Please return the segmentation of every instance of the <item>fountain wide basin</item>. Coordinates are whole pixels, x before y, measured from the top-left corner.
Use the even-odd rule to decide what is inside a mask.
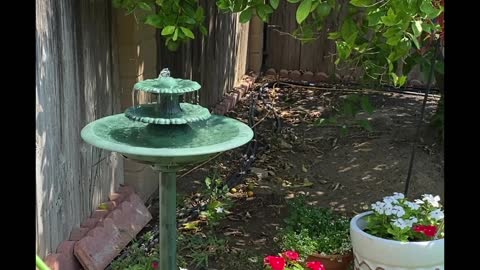
[[[81,136],[86,142],[102,149],[120,153],[126,157],[139,162],[158,166],[164,168],[175,168],[205,160],[214,154],[232,149],[243,145],[252,139],[253,132],[248,125],[234,119],[222,116],[212,115],[208,120],[181,125],[156,125],[130,120],[123,114],[118,114],[99,119],[90,123],[82,129]]]

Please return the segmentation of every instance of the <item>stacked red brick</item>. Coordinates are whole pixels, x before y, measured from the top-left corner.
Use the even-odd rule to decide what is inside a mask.
[[[51,254],[46,257],[45,262],[52,270],[103,270],[140,231],[152,218],[152,217],[140,198],[134,192],[133,188],[122,185],[116,193],[112,193],[109,197],[109,201],[102,204],[102,208],[98,209],[77,228],[72,231],[69,239],[61,243],[54,254]]]

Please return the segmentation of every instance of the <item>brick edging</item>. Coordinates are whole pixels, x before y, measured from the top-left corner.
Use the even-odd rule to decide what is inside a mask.
[[[213,108],[212,113],[219,115],[223,115],[229,111],[235,108],[239,101],[243,99],[248,92],[252,90],[255,82],[258,76],[254,74],[249,75],[244,75],[241,80],[239,85],[234,87],[233,90],[227,93],[223,96],[221,101],[216,104]]]
[[[114,192],[109,195],[109,201],[100,204],[90,217],[86,218],[80,225],[80,226],[72,230],[68,239],[60,243],[56,250],[56,253],[49,254],[44,261],[51,270],[78,270],[89,269],[82,267],[82,264],[75,254],[76,245],[81,240],[87,237],[96,229],[104,226],[103,221],[108,218],[109,220],[115,211],[116,215],[117,216],[125,214],[121,212],[127,207],[122,206],[124,201],[125,202],[132,206],[134,202],[144,207],[142,200],[136,195],[134,190],[132,187],[124,185],[120,185],[118,191]],[[135,236],[132,235],[128,242]],[[151,215],[147,222],[151,219]],[[124,213],[127,215],[131,213]]]

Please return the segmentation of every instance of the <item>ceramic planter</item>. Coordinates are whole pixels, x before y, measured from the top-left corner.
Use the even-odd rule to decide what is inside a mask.
[[[350,231],[354,257],[354,269],[357,270],[444,270],[444,239],[440,239],[431,241],[413,242],[403,242],[392,240],[383,239],[369,234],[363,231],[366,226],[366,217],[374,212],[369,211],[356,216],[351,220],[350,227]]]
[[[319,254],[313,254],[307,257],[307,262],[312,261],[320,261],[325,267],[325,269],[330,270],[349,270],[353,257],[352,253],[351,252],[347,254],[342,256],[343,255],[333,255],[323,256]]]

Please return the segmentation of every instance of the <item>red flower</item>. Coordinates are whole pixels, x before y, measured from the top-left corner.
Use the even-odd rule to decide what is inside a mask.
[[[268,256],[264,258],[264,264],[269,264],[272,269],[273,270],[284,270],[285,266],[285,260],[283,257],[277,256]]]
[[[290,260],[297,261],[299,258],[299,254],[297,252],[293,251],[287,251],[283,253],[285,254],[284,255]]]
[[[158,270],[159,268],[159,263],[156,261],[152,261],[152,264],[151,265],[153,269]]]
[[[422,233],[425,235],[429,237],[432,237],[436,235],[437,231],[437,227],[433,225],[418,225],[413,227],[414,231]]]
[[[321,262],[317,261],[311,261],[313,262],[308,262],[306,265],[309,269],[314,270],[325,270],[325,268],[323,264]]]

